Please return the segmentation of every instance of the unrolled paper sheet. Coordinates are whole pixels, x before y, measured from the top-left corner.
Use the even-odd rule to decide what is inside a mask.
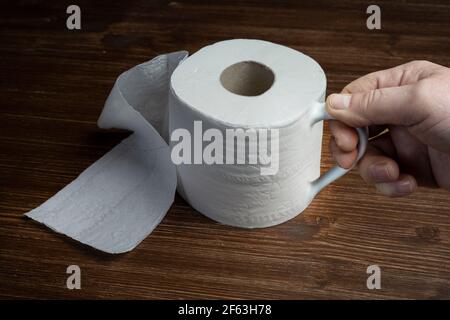
[[[131,130],[135,132],[88,168],[76,179],[39,207],[29,212],[27,216],[46,225],[54,230],[95,248],[110,253],[122,253],[131,250],[150,234],[163,218],[173,202],[176,189],[176,169],[170,158],[170,148],[160,134],[167,126],[169,83],[170,76],[180,61],[188,55],[185,51],[159,56],[148,62],[137,66],[119,76],[108,98],[98,123],[101,128],[121,128]]]

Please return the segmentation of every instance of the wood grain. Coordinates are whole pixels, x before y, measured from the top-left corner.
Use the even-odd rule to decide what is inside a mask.
[[[287,298],[291,299],[332,298],[450,298],[450,198],[448,192],[423,189],[414,195],[403,199],[390,199],[377,195],[354,171],[324,190],[303,214],[280,226],[258,230],[245,230],[219,225],[197,213],[178,196],[162,224],[133,252],[117,256],[102,254],[54,232],[22,216],[66,185],[128,134],[120,131],[104,131],[96,128],[96,119],[117,76],[123,71],[158,54],[183,49],[193,52],[212,42],[233,38],[259,38],[290,46],[311,56],[321,64],[328,76],[328,93],[339,91],[346,83],[366,73],[416,59],[426,59],[450,66],[450,3],[446,1],[376,1],[382,7],[382,30],[370,31],[365,27],[367,1],[202,1],[76,1],[82,11],[82,31],[68,31],[65,26],[66,10],[71,1],[48,1],[30,0],[4,4],[0,13],[0,90],[2,99],[0,113],[0,298],[110,298],[169,299],[177,298]],[[77,263],[82,269],[82,290],[66,290],[66,267]],[[366,267],[377,263],[382,269],[382,290],[366,289]],[[329,134],[325,129],[323,171],[333,165],[326,146]]]

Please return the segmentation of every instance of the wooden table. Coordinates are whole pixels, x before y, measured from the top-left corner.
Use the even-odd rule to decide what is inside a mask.
[[[338,91],[351,80],[372,71],[397,65],[415,59],[425,59],[450,66],[450,5],[448,1],[434,4],[419,0],[406,2],[377,1],[382,11],[382,30],[367,30],[366,25],[368,1],[241,1],[124,1],[76,1],[82,11],[82,29],[77,31],[66,30],[66,8],[72,1],[34,1],[2,5],[0,37],[1,104],[0,117],[0,298],[290,298],[450,298],[450,193],[437,190],[422,190],[404,199],[391,199],[378,195],[354,171],[324,190],[300,216],[280,226],[258,230],[246,230],[220,225],[199,214],[178,196],[163,222],[146,240],[130,253],[114,256],[100,253],[54,232],[24,217],[24,213],[44,202],[130,133],[119,131],[105,131],[97,128],[96,119],[117,76],[125,70],[158,54],[184,49],[193,52],[210,43],[229,38],[259,38],[286,45],[310,55],[320,63],[326,72],[330,93]],[[66,267],[74,263],[82,269],[82,290],[66,289]],[[380,265],[382,289],[369,291],[366,286],[368,265]],[[327,146],[329,135],[326,129],[323,152],[323,171],[333,165]]]

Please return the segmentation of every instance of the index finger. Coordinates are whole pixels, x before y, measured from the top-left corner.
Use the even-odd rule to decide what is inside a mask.
[[[427,61],[413,61],[391,68],[370,73],[355,80],[348,84],[342,91],[342,93],[350,94],[354,93],[371,91],[372,90],[384,88],[401,86],[415,83],[425,76],[433,70],[432,66],[437,66],[432,63]]]

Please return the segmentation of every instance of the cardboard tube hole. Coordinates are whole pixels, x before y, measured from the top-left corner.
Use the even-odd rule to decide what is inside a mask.
[[[244,61],[232,65],[228,67],[221,73],[220,80],[224,88],[235,94],[246,96],[258,96],[270,89],[274,82],[275,76],[271,69],[264,65],[253,61]]]

